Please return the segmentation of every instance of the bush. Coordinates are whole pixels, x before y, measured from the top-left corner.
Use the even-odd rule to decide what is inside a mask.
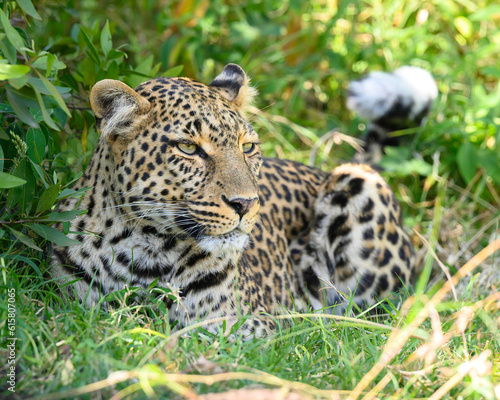
[[[46,241],[62,245],[73,245],[79,243],[66,237],[69,221],[86,211],[56,212],[57,203],[67,197],[80,197],[85,190],[74,191],[70,188],[80,176],[93,152],[98,137],[93,114],[88,106],[88,93],[96,81],[107,78],[123,80],[133,87],[157,74],[160,66],[151,64],[152,58],[132,69],[126,64],[127,54],[118,48],[113,47],[108,21],[101,30],[97,23],[90,30],[76,24],[72,27],[70,36],[59,38],[59,42],[47,47],[47,42],[33,40],[20,26],[42,20],[30,1],[6,3],[5,12],[0,9],[0,21],[5,32],[1,39],[2,64],[0,64],[0,76],[3,80],[0,95],[4,101],[1,105],[0,148],[0,176],[1,227],[0,236],[3,241],[3,248],[10,249],[10,243],[16,239],[34,250],[41,251],[41,242]],[[63,57],[65,62],[61,61],[61,55],[50,51],[64,44]],[[63,233],[50,226],[57,222],[65,222]],[[181,71],[179,67],[163,74],[171,75]]]

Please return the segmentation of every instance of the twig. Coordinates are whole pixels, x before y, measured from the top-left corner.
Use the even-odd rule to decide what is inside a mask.
[[[490,181],[491,180],[487,178],[486,180],[485,178],[486,184],[486,185],[488,188],[498,207],[500,208],[500,197],[498,193],[496,191],[494,187]]]
[[[9,221],[6,221],[0,220],[0,224],[7,225],[11,225],[25,223],[33,222],[33,220],[29,219],[25,220]]]
[[[62,392],[44,395],[33,398],[33,400],[41,400],[46,399],[54,400],[68,398],[74,398],[86,394],[98,391],[125,381],[133,379],[138,379],[163,384],[176,392],[189,398],[196,398],[191,389],[183,385],[191,383],[200,383],[208,385],[212,385],[216,383],[234,380],[249,380],[269,385],[285,387],[290,389],[331,399],[340,399],[341,394],[345,395],[350,392],[343,390],[326,390],[318,389],[305,383],[286,380],[267,373],[231,372],[209,375],[173,374],[158,372],[136,370],[132,371],[120,371],[112,372],[106,379],[77,388]]]

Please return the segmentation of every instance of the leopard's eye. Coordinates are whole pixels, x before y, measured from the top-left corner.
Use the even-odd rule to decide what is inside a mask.
[[[251,142],[243,144],[242,148],[244,153],[248,154],[253,152],[255,148],[255,143],[249,143]]]
[[[178,143],[177,146],[181,151],[189,155],[192,155],[197,152],[198,148],[198,146],[194,144],[190,143]]]

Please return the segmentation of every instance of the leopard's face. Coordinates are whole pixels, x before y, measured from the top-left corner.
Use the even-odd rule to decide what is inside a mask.
[[[220,83],[241,75],[238,69],[227,71],[223,72],[209,87],[186,78],[159,78],[142,84],[134,91],[127,91],[125,100],[109,100],[105,95],[110,93],[109,85],[98,98],[93,97],[92,103],[97,116],[101,117],[100,128],[111,146],[114,168],[112,174],[113,195],[124,218],[135,227],[153,227],[161,233],[194,238],[202,249],[209,250],[226,247],[239,249],[243,247],[258,217],[259,205],[257,179],[262,161],[257,134],[241,114],[240,105]],[[114,108],[110,111],[100,109],[110,105]],[[131,104],[134,109],[132,114],[128,108]]]

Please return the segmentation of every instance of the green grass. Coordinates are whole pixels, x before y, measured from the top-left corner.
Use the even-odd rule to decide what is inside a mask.
[[[362,316],[354,319],[328,316],[282,316],[290,321],[270,337],[242,342],[238,336],[233,341],[223,335],[213,336],[202,329],[193,332],[188,336],[170,332],[167,315],[156,311],[150,304],[130,305],[126,302],[106,312],[99,308],[89,310],[74,302],[67,302],[44,276],[33,274],[32,268],[7,265],[3,278],[3,288],[12,287],[16,288],[17,314],[16,334],[19,339],[17,353],[20,363],[17,388],[20,398],[109,398],[114,394],[119,398],[126,393],[135,398],[170,398],[175,392],[189,397],[190,390],[199,394],[245,387],[278,386],[323,398],[334,398],[335,393],[349,393],[365,376],[368,370],[382,361],[381,354],[391,354],[391,358],[381,366],[381,372],[366,389],[371,389],[377,381],[386,383],[378,397],[407,398],[427,398],[472,360],[486,356],[486,361],[471,365],[472,372],[459,381],[458,386],[451,389],[445,398],[493,398],[493,385],[499,380],[500,334],[498,326],[498,293],[490,297],[486,304],[473,300],[473,284],[461,292],[458,301],[437,299],[434,308],[417,301],[407,310],[383,317]],[[401,342],[398,347],[398,334],[408,333]],[[109,375],[117,371],[125,371],[121,374]]]
[[[500,239],[500,96],[498,50],[500,45],[499,8],[494,0],[422,2],[415,0],[340,2],[285,2],[269,0],[254,2],[176,0],[168,3],[139,0],[109,2],[109,8],[94,0],[59,2],[47,0],[35,5],[42,19],[24,18],[16,2],[4,2],[2,7],[28,47],[33,39],[38,55],[23,58],[21,51],[3,39],[0,54],[10,62],[30,66],[30,78],[38,78],[35,68],[66,93],[59,102],[45,90],[36,98],[29,81],[21,90],[41,130],[29,129],[23,109],[13,107],[7,92],[15,93],[21,81],[0,81],[0,169],[29,181],[22,189],[0,190],[0,299],[7,299],[9,288],[16,290],[17,383],[15,395],[7,391],[6,379],[0,383],[0,397],[24,398],[189,398],[236,389],[263,390],[279,399],[275,388],[292,391],[306,398],[477,399],[500,400],[500,252],[480,253]],[[399,198],[418,253],[420,280],[402,300],[408,299],[401,312],[386,302],[387,316],[301,317],[283,311],[281,328],[269,337],[247,341],[212,335],[200,328],[189,335],[173,333],[160,304],[126,302],[107,312],[99,308],[89,310],[61,294],[47,271],[50,246],[24,223],[28,220],[48,227],[44,218],[58,201],[45,191],[57,194],[86,166],[97,139],[94,119],[87,102],[91,85],[103,78],[121,79],[133,86],[153,76],[165,74],[187,76],[209,83],[228,61],[243,65],[260,93],[250,119],[260,134],[264,155],[284,157],[328,169],[352,157],[353,149],[344,136],[322,137],[332,130],[356,136],[365,123],[344,108],[346,83],[372,70],[390,70],[406,64],[427,68],[435,76],[441,95],[422,129],[404,131],[405,143],[383,158],[384,175]],[[54,63],[48,72],[36,60],[43,48],[65,64]],[[7,336],[7,301],[0,302],[0,331]],[[479,264],[448,286],[447,281],[468,262]],[[63,99],[72,113],[68,120],[60,105]],[[106,40],[106,19],[112,36],[111,48]],[[11,228],[26,235],[20,244]],[[232,396],[241,399],[255,397],[255,392]],[[0,357],[7,361],[8,351],[2,346]],[[7,374],[6,363],[1,363],[0,376]],[[40,101],[49,112],[43,115]]]

